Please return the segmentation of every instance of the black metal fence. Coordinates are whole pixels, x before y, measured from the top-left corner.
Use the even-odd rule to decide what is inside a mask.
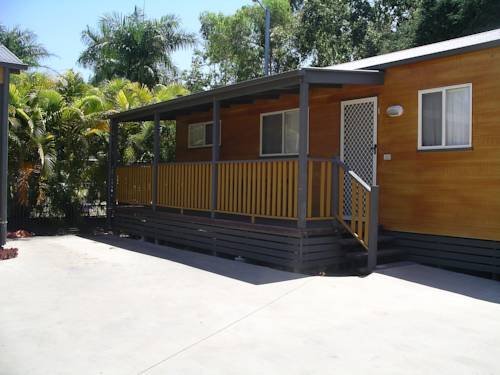
[[[69,205],[62,210],[53,208],[50,204],[34,208],[29,208],[18,205],[13,205],[9,206],[8,231],[16,231],[20,229],[28,230],[37,234],[61,234],[67,232],[86,232],[104,228],[106,216],[106,202],[88,202],[78,205]]]

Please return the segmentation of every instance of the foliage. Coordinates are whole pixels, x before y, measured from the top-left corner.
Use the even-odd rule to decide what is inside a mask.
[[[82,32],[82,40],[87,47],[81,54],[78,61],[82,66],[92,69],[94,73],[93,82],[97,83],[116,78],[125,78],[146,85],[150,88],[159,83],[165,84],[173,79],[177,70],[172,60],[172,53],[182,48],[192,46],[195,41],[195,36],[181,29],[179,19],[172,15],[163,16],[158,19],[146,19],[143,13],[139,8],[135,8],[133,13],[123,16],[117,13],[107,14],[100,19],[96,29],[89,27]]]
[[[203,41],[203,48],[196,51],[193,61],[191,72],[183,77],[196,90],[207,86],[211,87],[224,85],[261,76],[263,69],[265,33],[265,12],[258,4],[248,6],[244,6],[231,15],[226,15],[219,13],[205,12],[200,15],[201,29],[201,34]],[[271,11],[271,36],[270,40],[271,48],[271,73],[278,73],[299,67],[300,62],[299,55],[295,47],[294,36],[297,25],[288,1],[282,0],[268,0],[263,3],[269,6]]]
[[[415,23],[414,44],[417,45],[427,44],[489,30],[500,27],[500,1],[496,0],[421,0],[414,22]]]
[[[9,179],[11,207],[17,213],[16,207],[27,207],[27,213],[49,207],[51,211],[70,217],[82,203],[102,200],[105,196],[106,163],[109,127],[106,118],[108,114],[168,99],[189,93],[182,85],[157,85],[152,89],[125,79],[116,79],[102,82],[98,87],[86,84],[80,75],[70,70],[56,78],[38,72],[26,73],[14,77],[10,89],[9,121],[11,130],[9,134]],[[119,145],[124,163],[145,162],[152,160],[153,126],[152,122],[122,124]],[[161,161],[172,161],[175,156],[175,127],[169,122],[161,124]]]
[[[28,29],[23,30],[18,26],[9,29],[0,23],[0,43],[5,46],[26,64],[32,67],[40,66],[40,62],[44,59],[50,56],[50,54],[42,44],[38,43],[36,34]]]
[[[303,57],[312,59],[312,65],[319,66],[325,66],[370,55],[375,52],[367,42],[367,35],[372,14],[372,9],[369,0],[310,0],[305,2],[300,14],[300,30],[298,36],[298,45]]]

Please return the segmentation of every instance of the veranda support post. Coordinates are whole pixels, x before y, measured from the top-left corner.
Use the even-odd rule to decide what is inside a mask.
[[[7,208],[8,184],[8,112],[9,90],[9,69],[5,67],[3,70],[3,84],[1,85],[0,100],[2,107],[0,111],[0,247],[6,244],[8,215]]]
[[[220,153],[219,141],[220,137],[220,101],[214,98],[213,102],[212,117],[213,117],[212,134],[212,164],[211,199],[211,217],[214,218],[217,207],[217,193],[218,185],[217,187],[218,175],[218,164]]]
[[[155,111],[154,116],[154,153],[152,169],[152,208],[155,212],[157,208],[158,196],[158,166],[160,155],[160,113]]]
[[[106,204],[107,212],[106,210],[107,218],[107,225],[108,229],[111,229],[112,223],[112,218],[115,206],[116,198],[116,168],[118,148],[117,142],[118,138],[118,127],[119,125],[117,120],[113,119],[110,122],[109,142],[108,153],[108,167],[107,190],[107,206]]]
[[[307,129],[308,125],[309,86],[308,82],[302,79],[300,83],[300,93],[299,116],[299,148],[298,153],[299,165],[298,188],[298,228],[306,228],[307,210],[307,171],[308,133]]]

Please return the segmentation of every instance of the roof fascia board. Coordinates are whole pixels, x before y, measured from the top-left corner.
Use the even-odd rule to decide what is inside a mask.
[[[16,64],[5,62],[0,62],[0,66],[8,69],[12,71],[12,73],[17,73],[21,70],[27,70],[28,68],[28,66],[23,64]]]
[[[424,55],[407,58],[380,64],[376,65],[367,66],[359,69],[386,69],[391,67],[421,62],[438,58],[447,57],[464,53],[477,51],[483,49],[492,48],[500,46],[500,40],[493,40],[495,41],[486,42],[481,44],[471,45],[454,49],[444,51],[440,51]]]
[[[333,85],[352,84],[370,84],[378,85],[384,83],[384,73],[377,71],[361,71],[339,70],[327,69],[321,68],[323,69],[305,69],[305,80],[311,84],[329,84]]]

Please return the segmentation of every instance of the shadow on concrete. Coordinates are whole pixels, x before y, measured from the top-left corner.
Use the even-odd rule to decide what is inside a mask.
[[[202,270],[256,285],[260,285],[291,280],[304,278],[309,276],[306,275],[278,270],[263,266],[227,259],[193,251],[177,249],[169,246],[157,245],[149,242],[110,235],[81,235],[81,237],[94,241],[127,250],[179,263]]]
[[[378,267],[375,272],[381,274],[392,277],[438,289],[489,302],[499,304],[500,302],[500,282],[483,278],[460,273],[408,262],[404,262],[390,265]]]

